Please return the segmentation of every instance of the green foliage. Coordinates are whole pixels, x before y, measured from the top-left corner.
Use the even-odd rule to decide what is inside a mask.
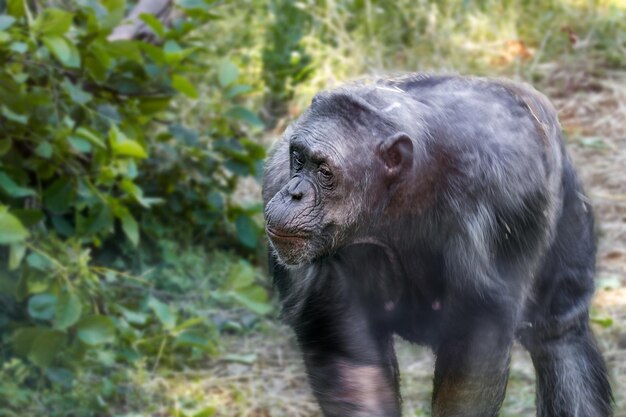
[[[285,116],[287,103],[293,96],[295,86],[304,81],[311,75],[313,68],[310,55],[306,52],[302,39],[311,27],[312,18],[304,9],[305,5],[287,0],[270,0],[270,10],[273,20],[269,25],[267,32],[267,37],[263,50],[263,79],[269,91],[265,100],[265,106],[272,119]]]
[[[112,29],[121,22],[127,9],[123,1],[75,1],[59,2],[64,8],[29,9],[31,2],[14,1],[0,2],[0,127],[0,305],[0,356],[13,359],[10,372],[22,374],[24,384],[42,377],[51,385],[62,385],[85,374],[100,373],[109,365],[153,358],[155,367],[171,354],[195,352],[197,356],[216,354],[219,328],[193,304],[176,305],[179,288],[165,272],[178,267],[186,290],[194,284],[182,259],[188,250],[194,253],[193,263],[205,266],[200,273],[208,274],[206,255],[197,254],[224,244],[239,249],[241,255],[253,255],[259,243],[258,205],[242,206],[230,197],[243,176],[259,177],[264,148],[248,137],[264,125],[246,105],[246,96],[252,89],[241,81],[236,65],[221,56],[212,55],[197,38],[193,30],[216,19],[207,2],[178,2],[181,14],[167,27],[152,15],[140,16],[161,42],[156,45],[137,40],[107,40]],[[246,287],[222,291],[216,280],[205,291],[204,306],[237,305],[261,315],[269,312],[266,291],[253,281]],[[0,382],[0,408],[29,405],[29,393],[19,391],[15,382]],[[186,125],[179,108],[197,104],[208,114],[202,129]],[[194,78],[209,71],[212,81],[201,91]],[[16,395],[5,405],[6,392]],[[99,407],[105,407],[107,401],[101,397]]]

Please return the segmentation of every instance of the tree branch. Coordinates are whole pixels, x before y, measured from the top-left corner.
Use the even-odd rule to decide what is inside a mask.
[[[127,40],[138,39],[142,39],[153,42],[155,41],[155,36],[151,29],[141,20],[140,15],[145,13],[153,15],[166,25],[168,24],[172,16],[173,4],[173,0],[140,0],[132,10],[122,24],[113,29],[112,33],[108,37],[109,41]]]

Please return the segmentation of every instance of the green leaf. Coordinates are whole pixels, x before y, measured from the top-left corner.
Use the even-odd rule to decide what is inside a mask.
[[[73,148],[77,151],[81,153],[90,153],[92,150],[92,146],[90,142],[84,139],[77,136],[72,135],[67,138],[68,141]]]
[[[608,328],[612,326],[614,322],[612,321],[614,320],[610,317],[603,317],[605,318],[597,317],[592,317],[590,321],[599,325],[604,328]]]
[[[217,351],[216,346],[209,336],[206,331],[201,330],[197,329],[187,329],[177,334],[175,338],[175,342],[176,346],[188,346],[203,350],[211,354],[215,354]]]
[[[42,41],[47,48],[61,64],[69,68],[80,68],[80,54],[74,45],[64,38],[60,36],[42,36]]]
[[[139,15],[140,19],[149,26],[156,35],[162,38],[165,36],[165,29],[163,25],[159,19],[153,15],[148,13],[143,13]]]
[[[36,337],[40,334],[41,328],[33,327],[21,327],[14,331],[11,337],[11,343],[13,351],[22,357],[26,357],[30,351]]]
[[[143,147],[138,143],[132,140],[127,140],[122,142],[112,143],[111,146],[114,153],[119,156],[127,156],[137,158],[147,158],[147,155]]]
[[[120,307],[122,314],[127,321],[134,324],[142,325],[146,323],[148,316],[142,312],[134,311]]]
[[[144,59],[139,46],[141,44],[137,41],[131,40],[119,40],[105,44],[105,50],[110,59],[114,60],[127,61],[142,65],[144,64]]]
[[[24,227],[28,228],[35,225],[41,221],[44,217],[43,211],[36,209],[13,209],[12,212],[20,221],[24,226]]]
[[[236,119],[241,120],[255,127],[264,127],[263,121],[252,111],[244,107],[238,106],[232,106],[225,114],[226,116],[232,118]]]
[[[12,146],[12,142],[11,138],[3,138],[5,139],[0,139],[0,156],[4,156],[6,154],[10,151]]]
[[[12,16],[6,15],[2,14],[4,15],[0,15],[0,31],[2,31],[9,28],[10,27],[15,23],[16,19]]]
[[[172,80],[172,85],[175,89],[189,97],[194,99],[198,99],[198,93],[194,85],[186,78],[182,76],[178,75],[173,75]]]
[[[248,85],[242,84],[238,84],[240,85],[234,85],[228,89],[226,93],[226,97],[230,99],[231,99],[239,95],[247,93],[251,91],[252,87]]]
[[[217,211],[221,211],[224,207],[224,199],[221,193],[217,191],[210,191],[207,197],[207,201],[210,207],[213,209]]]
[[[22,54],[26,53],[28,50],[28,44],[27,44],[23,42],[13,42],[10,47],[10,50],[17,53]]]
[[[113,220],[111,210],[106,204],[99,203],[93,207],[83,225],[84,232],[91,234],[95,234],[112,229],[113,225]]]
[[[147,154],[144,149],[139,143],[127,138],[124,133],[120,131],[116,126],[112,126],[109,135],[110,142],[113,153],[119,156],[127,156],[135,158],[147,158]]]
[[[174,330],[175,332],[179,332],[206,322],[206,319],[201,317],[193,317],[189,319],[188,319],[176,326]]]
[[[86,344],[90,346],[95,346],[107,343],[112,343],[115,339],[115,328],[112,321],[109,317],[100,315],[94,315],[81,319],[77,326],[77,334],[79,339]]]
[[[66,335],[60,331],[49,329],[39,329],[38,333],[34,339],[30,350],[27,355],[28,359],[36,365],[42,367],[47,367],[64,347],[66,343]]]
[[[239,70],[231,61],[227,60],[223,60],[220,64],[218,71],[218,80],[223,89],[231,84],[238,78],[239,74]]]
[[[182,141],[186,144],[192,146],[197,146],[200,144],[199,139],[199,135],[197,131],[188,128],[180,124],[176,123],[169,124],[168,130],[175,138]]]
[[[73,185],[69,177],[61,177],[46,188],[43,194],[43,199],[44,207],[53,212],[58,213],[63,213],[69,208],[74,198],[74,190]]]
[[[119,212],[118,215],[122,225],[122,229],[130,241],[135,247],[138,245],[140,237],[139,232],[139,227],[137,222],[130,212],[125,208]]]
[[[250,248],[255,248],[258,242],[258,236],[259,234],[258,227],[254,221],[250,217],[246,215],[241,215],[236,219],[235,224],[238,238],[241,243]]]
[[[75,229],[72,224],[71,224],[61,215],[52,216],[52,223],[55,229],[60,235],[68,237],[75,233]]]
[[[15,243],[10,246],[9,261],[9,270],[14,270],[19,267],[26,252],[26,246],[19,243]]]
[[[20,278],[19,284],[16,295],[21,301],[27,299],[29,295],[31,295],[46,292],[50,286],[50,275],[45,273],[43,274],[28,268],[22,268],[22,275]]]
[[[85,65],[86,70],[89,72],[96,81],[102,82],[106,81],[108,71],[112,68],[114,61],[107,51],[104,45],[99,41],[93,41],[90,45],[86,52]]]
[[[70,57],[69,61],[64,64],[69,68],[76,68],[76,69],[80,68],[81,64],[81,56],[79,51],[76,46],[72,43],[68,41],[68,43],[70,50]]]
[[[19,220],[14,216],[6,211],[6,207],[0,206],[0,245],[19,243],[25,240],[29,235],[28,231],[23,226]]]
[[[83,127],[81,127],[76,130],[75,134],[88,141],[92,144],[102,149],[106,149],[106,145],[103,140],[90,130]]]
[[[9,196],[14,198],[18,198],[35,195],[35,192],[31,189],[17,185],[6,173],[0,171],[0,188]]]
[[[148,305],[153,311],[159,320],[163,325],[167,329],[173,329],[176,324],[176,317],[168,305],[153,297],[149,298]]]
[[[79,298],[75,293],[67,291],[69,292],[63,292],[58,299],[56,306],[54,317],[54,327],[61,330],[64,330],[77,323],[80,318],[82,311],[82,306]]]
[[[123,18],[126,8],[126,0],[101,0],[100,3],[108,10],[108,15],[99,23],[105,28],[112,28],[118,25]]]
[[[247,294],[236,292],[232,294],[235,300],[251,311],[259,315],[264,315],[270,312],[273,309],[269,303],[257,301],[251,298]]]
[[[163,51],[165,62],[171,65],[175,65],[179,63],[198,49],[196,47],[186,48],[182,49],[177,42],[173,40],[168,40],[163,47]]]
[[[198,412],[192,415],[194,416],[191,417],[214,417],[217,412],[217,408],[215,407],[210,406],[210,407],[205,408]]]
[[[29,116],[27,115],[21,115],[14,112],[7,107],[3,105],[0,108],[0,114],[1,114],[9,120],[18,123],[23,124],[27,124]]]
[[[37,32],[49,36],[62,36],[69,30],[72,24],[74,14],[55,8],[45,8],[37,17],[32,28]]]
[[[182,58],[182,49],[176,41],[172,40],[168,40],[163,47],[164,56],[167,63],[173,64],[179,62]]]
[[[32,252],[27,256],[26,261],[30,267],[39,271],[48,271],[53,269],[54,265],[50,258],[41,254],[37,252]],[[44,276],[41,274],[37,274],[37,276]]]
[[[146,115],[151,115],[159,113],[169,108],[169,106],[171,99],[170,97],[145,97],[140,99],[139,108],[142,113]]]
[[[50,159],[53,153],[53,149],[49,142],[41,142],[35,149],[35,154],[36,154],[42,158],[46,159]]]
[[[28,302],[28,309],[29,315],[33,318],[43,320],[50,320],[53,318],[57,302],[57,298],[51,294],[39,294],[30,298]]]
[[[17,18],[24,16],[24,1],[22,0],[7,0],[6,3],[6,8],[9,14]]]
[[[239,260],[235,265],[230,268],[229,274],[227,279],[225,283],[225,288],[237,290],[237,289],[241,289],[251,285],[254,283],[254,279],[256,274],[254,269],[250,263],[244,260]]]
[[[93,96],[78,86],[74,84],[65,77],[61,85],[64,90],[69,96],[73,102],[82,105],[87,103],[92,100]]]
[[[68,43],[63,37],[55,36],[50,36],[48,37],[43,37],[42,40],[48,49],[60,62],[64,64],[71,59],[71,51]]]

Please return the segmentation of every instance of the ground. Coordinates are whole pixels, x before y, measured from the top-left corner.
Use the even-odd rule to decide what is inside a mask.
[[[554,68],[547,66],[539,70],[544,74],[540,89],[548,95],[558,109],[570,152],[586,187],[587,194],[595,208],[599,240],[597,290],[592,310],[593,328],[608,365],[615,397],[615,417],[626,417],[626,268],[626,74],[606,71],[601,76],[586,68]],[[164,376],[150,381],[154,390],[165,390],[172,403],[184,408],[186,403],[197,409],[209,407],[206,415],[248,417],[312,417],[320,414],[309,390],[301,361],[290,330],[278,324],[272,324],[265,331],[244,336],[233,336],[224,338],[224,352],[230,354],[218,360],[207,362],[203,368]],[[398,339],[397,347],[401,373],[405,416],[429,416],[430,395],[434,362],[432,354],[426,349],[411,345]],[[534,372],[528,354],[517,345],[514,352],[506,400],[501,415],[508,417],[534,415]]]

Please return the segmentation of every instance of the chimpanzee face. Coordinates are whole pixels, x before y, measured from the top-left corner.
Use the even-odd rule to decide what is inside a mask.
[[[354,162],[348,163],[347,158],[352,152],[336,121],[326,120],[323,127],[319,123],[314,131],[304,124],[289,133],[288,161],[290,173],[290,179],[283,187],[267,204],[265,212],[268,238],[282,261],[288,264],[299,264],[307,262],[331,252],[344,242],[349,236],[350,230],[360,213],[358,201],[361,187],[348,169]]]
[[[288,155],[277,156],[273,163],[289,164],[289,181],[266,203],[265,214],[267,234],[271,243],[282,262],[293,265],[305,263],[334,252],[367,232],[363,229],[374,223],[377,211],[376,203],[387,200],[388,187],[412,157],[412,142],[405,134],[389,135],[388,130],[372,128],[373,124],[334,116],[322,116],[310,110],[288,133]]]

